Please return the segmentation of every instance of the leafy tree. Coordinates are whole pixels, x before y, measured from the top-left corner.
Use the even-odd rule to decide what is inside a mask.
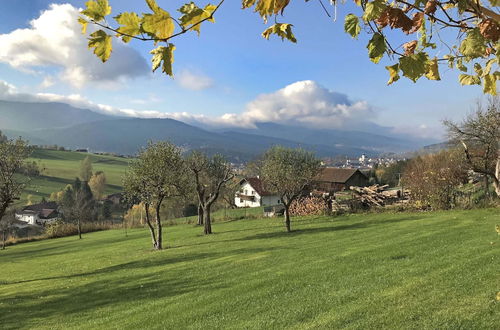
[[[302,194],[304,190],[311,182],[318,173],[320,169],[321,161],[316,158],[314,154],[303,149],[296,149],[279,146],[274,146],[267,151],[264,155],[262,170],[262,178],[267,190],[278,193],[285,208],[285,225],[288,232],[291,232],[290,221],[290,207],[293,201]]]
[[[204,215],[200,222],[204,224],[204,234],[212,234],[211,219],[211,207],[217,200],[220,195],[221,191],[226,184],[234,178],[234,174],[230,165],[221,155],[215,155],[210,157],[198,151],[194,151],[187,159],[187,167],[191,170],[193,183],[198,196],[199,208],[199,216]]]
[[[393,65],[386,66],[390,77],[388,85],[400,79],[400,74],[415,82],[423,76],[430,80],[440,80],[439,67],[445,64],[462,72],[458,78],[462,85],[482,84],[484,93],[496,94],[496,82],[500,76],[497,70],[500,32],[500,16],[497,12],[498,0],[479,1],[467,0],[397,0],[390,2],[383,0],[353,0],[360,9],[355,13],[351,13],[345,16],[344,25],[345,32],[357,39],[362,30],[371,35],[367,47],[369,59],[377,64],[385,56],[394,61]],[[155,0],[145,0],[151,13],[124,12],[114,16],[116,27],[108,24],[112,9],[107,0],[92,0],[87,3],[78,20],[82,25],[82,32],[86,33],[87,25],[91,23],[101,28],[90,34],[88,45],[103,62],[108,60],[112,51],[112,39],[113,35],[128,43],[133,39],[153,43],[156,48],[151,51],[153,72],[159,68],[167,75],[173,76],[172,64],[174,60],[175,45],[171,43],[172,39],[188,32],[196,32],[199,36],[202,24],[206,22],[214,22],[214,15],[225,1],[200,7],[193,2],[181,6],[178,10],[182,16],[176,18],[157,4]],[[263,31],[262,36],[267,39],[274,35],[292,42],[297,42],[292,30],[293,24],[279,22],[279,16],[291,2],[290,0],[242,0],[242,9],[252,9],[262,17],[265,23],[275,22]],[[445,47],[450,53],[441,56]],[[331,16],[327,8],[323,5],[326,15]],[[332,5],[337,6],[337,1],[331,1]],[[397,47],[401,40],[406,41]],[[456,35],[450,38],[454,31]]]
[[[102,198],[104,191],[106,187],[106,177],[104,172],[100,171],[98,171],[90,178],[89,183],[90,188],[95,198],[95,199],[99,200]]]
[[[154,249],[161,250],[163,246],[161,215],[161,208],[164,201],[170,199],[183,195],[188,186],[185,182],[186,180],[184,162],[180,149],[171,143],[167,142],[150,143],[147,148],[141,150],[137,158],[132,162],[124,179],[124,187],[129,199],[134,199],[139,201],[144,204],[146,222],[149,228]],[[156,229],[152,222],[150,208],[154,209],[156,220]]]
[[[489,192],[488,183],[490,178],[493,182],[497,196],[500,197],[500,99],[497,97],[490,98],[486,107],[479,103],[475,111],[468,115],[462,122],[458,124],[451,121],[445,121],[450,137],[455,141],[459,142],[463,147],[467,161],[471,169],[475,172],[483,174],[485,178],[486,191]]]
[[[18,200],[22,191],[27,183],[28,179],[17,174],[23,167],[25,163],[25,159],[30,155],[31,149],[26,142],[20,139],[13,141],[15,140],[2,139],[3,142],[0,142],[0,222],[1,222],[8,207]]]
[[[89,156],[88,156],[83,160],[82,161],[80,167],[80,179],[87,182],[91,179],[92,175],[92,164],[91,160]]]

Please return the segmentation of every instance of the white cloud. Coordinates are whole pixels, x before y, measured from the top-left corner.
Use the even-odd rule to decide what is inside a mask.
[[[36,72],[45,67],[57,67],[61,69],[59,76],[60,79],[76,87],[81,87],[88,83],[116,84],[117,81],[148,74],[149,68],[145,60],[137,51],[117,40],[113,40],[113,53],[109,61],[104,64],[87,48],[87,38],[81,34],[81,28],[77,21],[79,10],[69,4],[51,4],[48,10],[42,12],[38,18],[31,21],[29,28],[18,29],[6,34],[0,34],[0,62],[7,63],[16,69],[28,72]]]
[[[295,124],[320,128],[339,128],[350,122],[365,121],[374,117],[374,113],[368,104],[363,101],[355,102],[350,100],[347,95],[332,91],[324,87],[313,81],[308,80],[306,81],[299,81],[289,85],[273,93],[261,95],[247,105],[245,112],[238,116],[226,116],[229,121],[242,121],[247,125],[251,125],[258,122],[277,122]]]
[[[191,72],[190,70],[183,70],[175,76],[175,81],[183,88],[196,91],[200,90],[204,90],[213,87],[214,83],[212,79],[205,75]]]

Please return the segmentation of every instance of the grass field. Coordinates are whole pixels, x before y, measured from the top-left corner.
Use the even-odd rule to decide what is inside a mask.
[[[109,156],[105,156],[74,152],[37,149],[33,153],[28,161],[35,161],[44,169],[41,177],[35,178],[25,190],[21,199],[21,204],[26,201],[28,195],[32,195],[36,202],[43,197],[47,198],[52,192],[62,190],[67,184],[71,184],[75,178],[79,176],[80,163],[85,157],[90,156],[94,172],[99,171],[103,171],[106,175],[108,184],[105,193],[108,194],[121,191],[122,177],[128,165],[127,159]]]
[[[272,328],[310,329],[314,328],[401,329],[500,329],[500,303],[495,302],[494,295],[500,288],[500,240],[493,227],[500,222],[499,209],[481,210],[426,213],[362,214],[338,217],[311,217],[292,220],[293,233],[285,233],[280,219],[253,219],[214,224],[215,235],[201,236],[201,228],[190,225],[168,226],[165,231],[167,249],[160,252],[151,252],[148,232],[142,228],[130,231],[115,230],[88,234],[80,241],[73,237],[17,245],[0,252],[0,327],[4,329],[24,328],[59,329],[161,328],[165,329]]]

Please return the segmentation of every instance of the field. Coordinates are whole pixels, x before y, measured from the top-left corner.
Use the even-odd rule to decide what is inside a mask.
[[[500,290],[500,240],[493,227],[500,222],[499,209],[424,213],[362,214],[337,217],[307,217],[292,220],[293,233],[285,233],[280,219],[257,219],[215,223],[213,236],[201,236],[201,228],[189,224],[165,227],[167,249],[159,252],[151,251],[148,232],[143,229],[106,231],[84,235],[83,241],[73,237],[15,245],[0,253],[0,324],[3,329],[25,328],[60,329],[161,328],[165,329],[272,328],[309,329],[313,328],[400,329],[498,329],[500,322],[500,303],[495,302],[495,293]]]
[[[106,175],[108,184],[105,193],[108,194],[121,191],[122,180],[122,176],[126,169],[128,164],[128,159],[109,156],[105,156],[74,152],[37,149],[33,153],[28,161],[34,161],[38,163],[40,167],[44,169],[41,177],[35,178],[25,190],[21,198],[21,203],[26,202],[28,195],[32,195],[35,202],[38,201],[43,197],[47,198],[52,192],[59,191],[64,188],[67,184],[71,184],[75,178],[79,176],[80,163],[85,157],[90,156],[94,172],[99,171],[103,171]]]

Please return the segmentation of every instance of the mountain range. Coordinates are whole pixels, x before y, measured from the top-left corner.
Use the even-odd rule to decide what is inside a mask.
[[[370,156],[388,152],[401,152],[417,149],[429,142],[400,136],[389,136],[359,131],[324,129],[319,130],[303,127],[272,123],[258,123],[255,128],[239,128],[211,129],[201,126],[190,125],[173,119],[150,119],[113,116],[75,107],[62,103],[37,103],[0,101],[0,129],[11,138],[20,136],[36,145],[51,145],[55,144],[69,148],[88,148],[94,151],[133,155],[149,141],[168,140],[187,150],[202,149],[209,153],[221,153],[234,161],[246,161],[253,158],[271,146],[277,144],[292,147],[300,146],[316,152],[320,157],[332,157],[338,155],[356,156],[364,153]]]

